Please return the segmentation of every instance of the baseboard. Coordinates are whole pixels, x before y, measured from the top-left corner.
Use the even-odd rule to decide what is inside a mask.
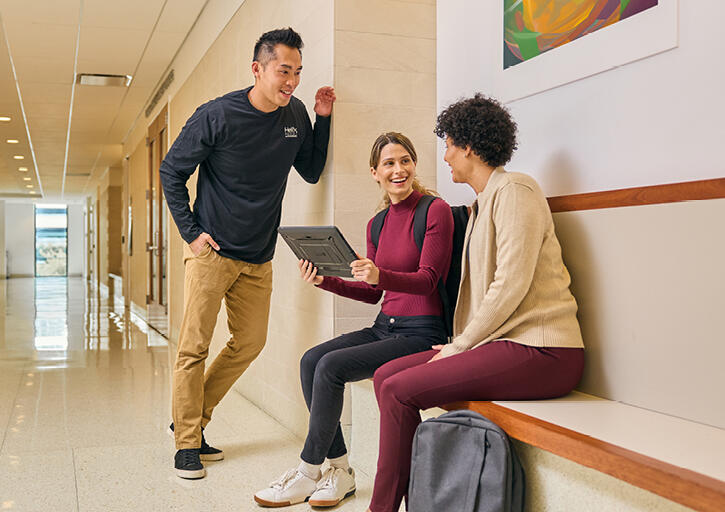
[[[143,307],[138,306],[133,300],[130,304],[130,308],[132,313],[136,315],[142,319],[146,322],[148,318],[147,308],[145,306]]]

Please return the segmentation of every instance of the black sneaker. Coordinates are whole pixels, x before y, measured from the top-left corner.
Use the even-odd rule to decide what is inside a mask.
[[[175,468],[177,476],[186,479],[199,479],[206,476],[206,471],[200,460],[199,449],[181,449],[176,452],[175,457]]]
[[[199,451],[200,460],[205,461],[219,461],[224,459],[224,454],[222,450],[213,447],[208,444],[204,438],[203,427],[202,428],[202,434],[201,447]],[[173,421],[169,427],[169,433],[173,438],[174,432],[174,426]]]

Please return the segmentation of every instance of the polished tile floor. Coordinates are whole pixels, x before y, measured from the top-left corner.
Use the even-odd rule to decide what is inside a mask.
[[[207,439],[225,450],[226,460],[208,464],[208,477],[202,480],[188,481],[173,476],[173,444],[166,432],[170,417],[170,358],[166,340],[142,321],[89,291],[81,278],[14,278],[0,282],[0,511],[215,511],[262,511],[252,500],[253,493],[293,465],[303,442],[234,391],[221,402],[207,430]],[[348,512],[365,512],[371,493],[371,480],[358,474],[358,494],[336,508]],[[284,509],[296,512],[311,509],[306,503]]]

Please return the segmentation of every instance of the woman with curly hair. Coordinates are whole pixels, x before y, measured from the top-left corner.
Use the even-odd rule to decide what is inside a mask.
[[[467,228],[462,262],[460,291],[454,318],[452,343],[388,362],[375,372],[374,385],[381,416],[379,457],[370,512],[396,512],[407,491],[410,471],[412,439],[420,420],[419,410],[465,400],[532,400],[558,397],[569,393],[579,382],[584,365],[583,343],[576,315],[577,305],[569,289],[570,277],[564,265],[547,201],[535,180],[526,175],[507,171],[503,168],[516,148],[516,125],[508,112],[496,101],[478,94],[449,106],[438,116],[435,133],[446,142],[445,160],[451,168],[453,181],[470,185],[477,194]]]

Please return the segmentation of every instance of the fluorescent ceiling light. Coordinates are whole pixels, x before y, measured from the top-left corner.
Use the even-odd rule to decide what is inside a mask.
[[[23,180],[26,181],[31,181],[31,178],[27,177],[24,177]]]
[[[10,144],[18,144],[19,142],[19,140],[13,139],[7,139],[6,142]]]
[[[24,156],[20,155],[14,155],[14,157],[13,158],[17,160],[21,160],[25,158]]]
[[[27,172],[28,170],[28,168],[26,167],[19,167],[18,170],[22,172]]]
[[[26,185],[26,188],[33,188],[33,185]]]
[[[7,122],[11,121],[11,118],[6,116],[0,116],[0,122]]]
[[[128,75],[89,74],[77,74],[76,83],[80,85],[103,86],[117,86],[128,87],[132,80],[132,76]]]

